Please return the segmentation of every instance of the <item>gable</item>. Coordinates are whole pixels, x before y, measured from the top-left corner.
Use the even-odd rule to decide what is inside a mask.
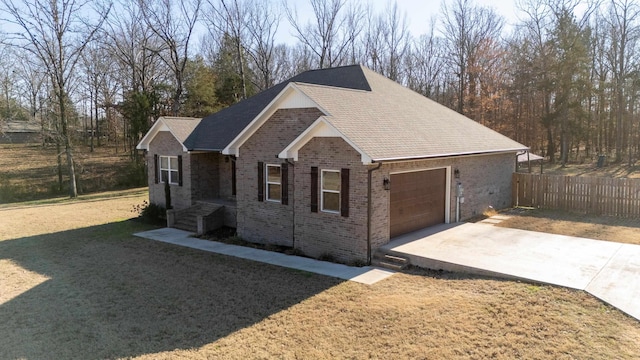
[[[289,83],[236,137],[222,151],[223,154],[240,156],[240,147],[260,129],[277,110],[291,109],[316,108],[323,114],[327,114],[317,103],[303,93],[298,90],[296,83]]]
[[[190,135],[199,123],[201,119],[195,118],[163,117],[159,117],[135,148],[139,150],[150,150],[150,145],[158,134],[162,132],[169,132],[182,147],[184,152],[188,151],[184,144],[185,139]]]
[[[294,161],[298,161],[298,155],[300,150],[310,141],[315,138],[340,138],[360,154],[362,163],[365,165],[371,164],[372,160],[370,156],[363,151],[348,138],[328,122],[325,117],[320,117],[310,126],[303,132],[281,152],[278,155],[279,158],[286,159],[293,159]]]

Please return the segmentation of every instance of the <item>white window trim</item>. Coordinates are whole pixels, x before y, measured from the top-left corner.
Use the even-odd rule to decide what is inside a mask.
[[[334,214],[340,214],[341,206],[342,188],[338,191],[326,189],[324,189],[324,176],[325,172],[331,172],[338,173],[339,179],[341,179],[341,171],[339,170],[325,169],[321,169],[320,192],[320,198],[321,206],[320,208],[322,212]],[[338,210],[326,210],[324,207],[324,192],[329,193],[337,193],[339,196],[338,206]]]
[[[282,169],[281,165],[277,164],[266,164],[265,169],[265,198],[267,201],[280,203],[282,200]],[[269,167],[276,167],[280,169],[280,181],[276,182],[269,181]],[[270,196],[269,185],[279,185],[280,187],[280,198],[278,199],[272,199],[268,196]]]
[[[164,180],[162,176],[162,171],[168,171],[168,176],[169,184],[174,185],[179,185],[179,171],[178,156],[168,156],[160,155],[158,158],[159,183],[164,183]],[[162,168],[162,159],[167,157],[168,168]],[[173,163],[175,165],[175,169],[171,168]],[[175,173],[175,180],[172,174],[172,173]]]

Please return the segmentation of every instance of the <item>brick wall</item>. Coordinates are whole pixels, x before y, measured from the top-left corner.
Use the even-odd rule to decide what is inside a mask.
[[[237,229],[239,236],[248,241],[260,243],[268,243],[289,246],[293,246],[293,166],[289,172],[289,205],[283,205],[278,202],[264,201],[258,201],[258,162],[264,162],[265,166],[269,164],[282,164],[284,160],[276,158],[278,154],[323,113],[315,108],[305,108],[303,109],[282,109],[273,114],[260,129],[239,148],[239,157],[236,162],[237,176]]]
[[[190,155],[184,152],[181,145],[170,132],[159,131],[150,144],[147,155],[148,171],[149,195],[150,203],[165,206],[165,192],[163,183],[155,184],[155,175],[157,171],[156,165],[154,161],[154,154],[161,156],[175,156],[182,155],[183,177],[183,186],[174,185],[170,185],[171,191],[171,198],[173,209],[180,210],[191,206],[191,164]]]
[[[262,161],[266,164],[278,164],[283,161],[275,157],[283,148],[321,114],[314,109],[280,110],[250,139],[241,147],[238,162],[238,234],[249,241],[292,246],[313,257],[330,256],[341,262],[366,261],[367,251],[367,169],[376,168],[377,164],[366,166],[362,165],[360,155],[341,138],[313,138],[299,152],[299,159],[289,170],[289,206],[257,200],[257,162]],[[511,193],[511,175],[514,170],[514,154],[496,154],[490,155],[455,157],[443,159],[386,163],[372,173],[372,250],[389,242],[389,192],[382,188],[382,179],[395,172],[447,168],[449,175],[449,221],[455,222],[456,203],[455,190],[458,182],[464,185],[465,203],[461,205],[461,221],[480,214],[490,206],[499,209],[509,206]],[[330,170],[350,169],[350,208],[349,217],[343,217],[339,214],[323,212],[319,208],[317,213],[311,212],[310,203],[311,169],[313,167]],[[454,178],[454,169],[460,170],[460,178]]]
[[[361,162],[360,154],[340,138],[312,138],[299,152],[299,158],[295,165],[295,248],[299,249],[309,256],[316,257],[329,255],[341,262],[366,261],[367,249],[367,169]],[[349,200],[349,217],[343,217],[339,214],[323,212],[318,204],[318,213],[311,212],[310,206],[311,196],[311,170],[313,166],[318,167],[320,181],[322,170],[340,170],[344,168],[350,169]],[[318,184],[318,199],[320,199],[321,188]]]

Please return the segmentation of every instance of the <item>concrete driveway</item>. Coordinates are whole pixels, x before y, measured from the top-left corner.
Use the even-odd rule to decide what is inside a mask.
[[[640,320],[640,245],[634,245],[497,227],[485,224],[465,223],[440,225],[398,237],[382,248],[388,253],[407,257],[415,265],[432,269],[439,269],[520,279],[562,286],[586,291],[628,314]]]

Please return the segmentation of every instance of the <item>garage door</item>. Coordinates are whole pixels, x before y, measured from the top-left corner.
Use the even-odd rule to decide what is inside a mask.
[[[390,236],[393,237],[427,227],[445,222],[446,178],[446,169],[441,169],[395,174],[391,174],[390,207]]]

